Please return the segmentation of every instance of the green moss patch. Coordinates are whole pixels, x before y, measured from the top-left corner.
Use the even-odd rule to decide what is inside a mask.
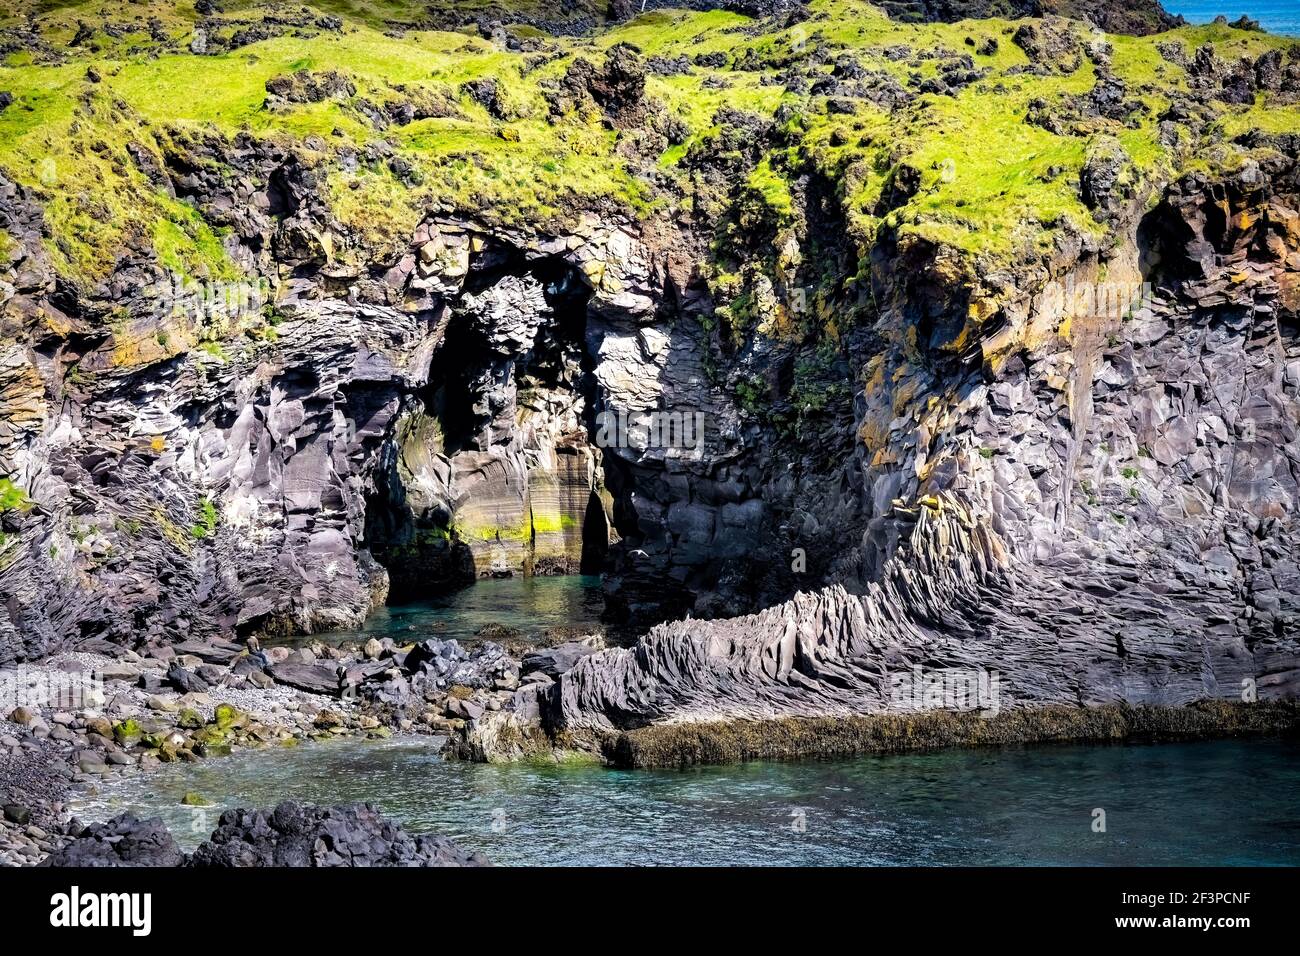
[[[32,507],[32,502],[23,489],[19,487],[9,478],[0,478],[0,512],[7,511],[26,511]]]
[[[113,724],[113,737],[119,745],[127,745],[140,740],[143,735],[143,730],[140,724],[134,719],[127,719]]]
[[[0,169],[31,190],[46,211],[49,254],[66,278],[89,285],[111,274],[125,250],[151,250],[166,270],[198,279],[235,277],[223,234],[191,203],[163,192],[137,161],[146,156],[157,169],[185,134],[247,135],[289,146],[318,168],[341,237],[336,253],[370,264],[391,259],[428,212],[460,213],[493,224],[563,232],[589,213],[638,221],[678,216],[737,223],[773,248],[739,249],[746,237],[726,234],[720,253],[774,274],[786,266],[778,249],[800,225],[801,185],[811,173],[828,182],[861,261],[883,237],[938,244],[986,271],[1048,252],[1063,227],[1101,239],[1106,229],[1080,199],[1080,173],[1099,136],[1119,144],[1136,194],[1188,168],[1233,165],[1245,151],[1231,142],[1250,130],[1290,133],[1300,124],[1298,108],[1265,95],[1248,108],[1212,103],[1213,121],[1203,141],[1166,145],[1158,126],[1174,92],[1188,89],[1187,70],[1160,54],[1159,44],[1180,43],[1189,54],[1207,43],[1228,63],[1293,41],[1221,26],[1188,27],[1151,37],[1108,37],[1110,68],[1138,109],[1125,120],[1095,118],[1053,131],[1025,119],[1033,108],[1058,109],[1091,91],[1100,69],[1087,57],[1042,76],[1011,37],[1020,22],[991,19],[948,24],[905,24],[858,0],[812,0],[805,22],[755,21],[731,12],[654,11],[587,37],[550,37],[512,27],[537,47],[514,52],[469,31],[391,30],[390,24],[426,24],[431,5],[405,0],[321,0],[302,9],[344,18],[342,31],[301,29],[209,56],[187,52],[198,18],[190,2],[149,4],[167,41],[152,39],[138,3],[87,0],[35,7],[38,27],[56,54],[19,52],[0,65],[0,87],[15,99],[0,115]],[[616,43],[685,67],[645,76],[645,122],[614,130],[591,101],[554,111],[554,92],[578,58],[598,64]],[[917,95],[894,110],[878,96],[818,93],[812,82],[785,88],[785,70],[812,71],[807,80],[830,77],[841,59]],[[774,121],[779,132],[720,186],[702,181],[699,166],[734,160],[754,139],[728,130],[728,111]],[[304,72],[344,76],[347,89],[312,102],[268,102],[267,81]],[[949,91],[919,92],[960,56],[982,75]],[[263,10],[257,2],[226,3],[214,21],[221,32]],[[465,84],[486,79],[497,85],[491,112],[466,91]],[[402,102],[420,107],[410,123],[381,119]],[[79,20],[97,28],[91,42],[69,46]],[[907,194],[889,190],[904,169],[918,178]],[[705,263],[732,277],[742,262]],[[126,31],[97,29],[107,20],[129,26]],[[439,0],[432,13],[466,8]],[[477,5],[487,16],[501,5],[485,0]],[[21,13],[0,21],[18,27]]]
[[[973,713],[935,712],[911,715],[885,715],[670,724],[648,727],[612,735],[603,741],[604,756],[613,766],[641,768],[735,763],[753,760],[782,760],[935,750],[951,747],[1077,742],[1100,743],[1133,740],[1174,740],[1293,733],[1300,727],[1300,701],[1246,703],[1203,701],[1184,707],[1135,707],[1111,705],[1090,708],[1050,707],[1007,710],[987,719]]]

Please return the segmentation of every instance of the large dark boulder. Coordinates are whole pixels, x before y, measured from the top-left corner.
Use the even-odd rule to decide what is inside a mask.
[[[596,652],[599,648],[588,642],[572,641],[554,647],[538,649],[524,655],[521,662],[521,674],[540,672],[554,679],[572,669],[580,659]]]
[[[89,825],[69,843],[46,858],[40,865],[51,867],[168,867],[181,865],[185,858],[165,824],[158,818],[142,820],[129,811],[102,823]]]
[[[212,837],[187,858],[161,819],[142,820],[130,811],[87,828],[40,864],[49,867],[189,866],[202,867],[349,867],[394,866],[427,867],[490,865],[481,854],[464,851],[448,838],[426,835],[412,835],[384,817],[370,803],[326,808],[284,801],[271,812],[235,808],[223,814]]]
[[[268,672],[275,681],[303,691],[338,696],[341,692],[337,665],[309,664],[287,661],[270,665]]]
[[[281,866],[287,867],[487,866],[487,860],[478,854],[466,852],[444,837],[408,834],[398,825],[385,819],[373,805],[365,804],[327,808],[313,807],[285,801],[270,812],[240,809],[224,812],[211,839],[196,850],[189,863],[194,867],[221,867]]]
[[[180,693],[200,693],[208,690],[209,684],[204,678],[173,661],[168,668],[166,680],[169,685]]]

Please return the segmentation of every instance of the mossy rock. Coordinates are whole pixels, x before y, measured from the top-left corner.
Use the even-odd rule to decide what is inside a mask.
[[[205,722],[201,714],[191,708],[184,708],[179,713],[176,724],[179,728],[187,730],[195,730],[204,726]]]
[[[210,745],[224,743],[228,734],[217,726],[209,725],[200,728],[190,735],[191,741],[196,745]]]
[[[222,703],[217,705],[214,711],[214,721],[217,727],[222,730],[226,730],[236,726],[241,726],[247,723],[247,717],[235,707],[227,703]]]
[[[211,802],[198,793],[193,791],[184,793],[181,799],[181,805],[193,807],[207,807],[212,806]]]
[[[723,764],[747,761],[843,757],[869,753],[897,753],[930,751],[953,747],[998,746],[1074,742],[1108,743],[1124,740],[1146,741],[1204,739],[1262,734],[1295,734],[1300,725],[1300,701],[1244,703],[1209,700],[1178,707],[1114,704],[1091,707],[1050,706],[1007,710],[987,718],[973,712],[940,711],[915,714],[889,714],[842,717],[806,717],[653,725],[604,737],[602,744],[605,758],[616,767],[639,768]]]
[[[138,721],[132,718],[128,718],[113,725],[112,731],[114,739],[121,745],[133,743],[141,739],[143,731]]]
[[[166,734],[158,733],[144,733],[140,739],[141,744],[146,747],[153,750],[161,749],[164,745]]]
[[[599,754],[580,750],[556,749],[549,755],[539,755],[532,758],[532,762],[545,765],[552,765],[557,764],[563,767],[580,768],[598,766],[603,766],[605,762]]]
[[[329,709],[324,709],[313,719],[313,726],[318,729],[323,730],[334,730],[344,727],[346,722],[344,716],[336,711]]]
[[[744,132],[715,116],[718,105],[781,123],[783,145],[737,178],[736,217],[762,229],[779,229],[798,214],[795,180],[809,173],[825,177],[842,196],[847,235],[865,249],[882,229],[1013,263],[1051,239],[1054,224],[1066,218],[1094,236],[1099,232],[1071,184],[1085,161],[1083,135],[1024,122],[1033,99],[1065,112],[1101,72],[1083,64],[1035,76],[1035,59],[1004,36],[1005,20],[931,23],[916,9],[891,17],[876,6],[844,0],[812,0],[816,42],[801,43],[803,31],[778,18],[756,21],[724,10],[648,15],[602,27],[594,37],[547,37],[560,62],[536,68],[530,52],[506,50],[449,32],[388,32],[388,22],[408,19],[405,3],[328,4],[348,11],[348,32],[264,38],[249,55],[231,49],[227,69],[196,53],[137,56],[138,35],[105,28],[121,4],[77,5],[96,38],[49,58],[11,55],[3,85],[16,102],[5,112],[0,167],[42,199],[48,246],[60,272],[91,283],[109,275],[130,232],[151,245],[162,268],[182,276],[238,277],[217,223],[154,185],[131,165],[128,146],[161,156],[185,151],[184,127],[232,138],[244,128],[267,139],[336,138],[350,155],[385,137],[409,173],[322,164],[319,173],[332,216],[366,248],[393,250],[407,239],[430,201],[476,210],[494,226],[563,220],[564,208],[618,209],[639,218],[663,206],[651,183],[690,176],[689,157],[734,150],[727,143]],[[565,59],[627,42],[651,57],[710,57],[682,77],[647,76],[645,95],[683,128],[646,170],[629,161],[595,110],[577,109],[542,123],[536,117]],[[1187,68],[1164,59],[1158,47],[1172,39],[1188,50],[1207,44],[1226,60],[1287,49],[1291,39],[1205,24],[1145,37],[1114,36],[1109,68],[1143,108],[1115,133],[1144,179],[1163,180],[1183,157],[1165,143],[1161,119],[1169,100],[1188,84]],[[779,82],[785,69],[811,70],[845,55],[894,84],[936,78],[943,60],[890,57],[889,47],[948,53],[969,45],[989,79],[891,106],[857,96],[851,120]],[[404,87],[431,115],[381,133],[360,119],[349,97],[280,110],[261,110],[268,80],[298,71],[306,63],[343,69],[365,90]],[[1215,134],[1226,147],[1247,131],[1292,132],[1295,108],[1282,96],[1224,109]],[[480,102],[453,104],[460,81],[482,76],[498,82],[501,102],[488,115]],[[123,361],[155,360],[180,347],[174,337],[120,345]],[[191,30],[193,3],[149,5],[172,34]],[[921,173],[920,188],[881,205],[882,196],[902,163]],[[210,539],[221,519],[211,499],[199,500],[191,535]],[[44,27],[66,28],[68,1],[31,6]],[[26,491],[0,478],[0,508],[31,506]],[[73,80],[92,68],[113,79],[88,86]],[[249,15],[268,4],[243,1],[235,6]],[[511,8],[511,3],[438,5]],[[1024,4],[986,4],[999,13]]]

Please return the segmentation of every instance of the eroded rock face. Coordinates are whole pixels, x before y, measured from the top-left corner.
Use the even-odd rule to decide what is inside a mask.
[[[413,400],[381,473],[367,543],[396,576],[399,593],[489,576],[598,572],[612,539],[612,498],[605,485],[604,450],[593,442],[592,424],[599,400],[584,342],[587,300],[608,302],[612,308],[643,307],[627,278],[644,271],[625,233],[593,225],[586,234],[542,241],[522,236],[467,235],[463,227],[443,221],[422,226],[412,274],[391,276],[410,291],[446,296],[454,302],[443,345],[431,371],[431,385]]]
[[[459,309],[463,330],[449,350],[463,367],[448,370],[448,382],[432,395],[434,426],[401,448],[407,502],[437,530],[456,537],[467,550],[476,576],[543,573],[578,573],[582,568],[585,536],[607,542],[609,535],[599,451],[589,445],[580,340],[566,339],[538,278],[508,275],[478,295],[466,294]],[[603,551],[588,559],[599,569]]]
[[[1132,251],[1109,262],[1111,287],[1146,277],[1153,282],[1144,298],[1109,308],[1056,292],[1009,304],[981,337],[982,359],[926,365],[887,349],[869,367],[861,423],[865,527],[860,543],[848,543],[828,575],[841,585],[807,594],[748,618],[661,624],[632,649],[612,649],[581,659],[545,696],[543,709],[557,727],[602,729],[635,727],[654,722],[907,711],[917,700],[899,692],[899,675],[996,673],[999,706],[1123,702],[1179,705],[1201,698],[1293,697],[1300,691],[1296,590],[1300,565],[1295,535],[1300,447],[1297,195],[1294,164],[1283,162],[1271,169],[1247,168],[1228,183],[1183,179],[1132,234]],[[1083,257],[1070,278],[1104,289]]]
[[[157,176],[160,188],[195,198],[231,231],[231,258],[268,282],[230,308],[211,286],[174,286],[156,262],[126,256],[110,280],[90,290],[70,288],[55,276],[43,252],[41,213],[17,186],[3,189],[4,227],[15,237],[3,291],[6,322],[18,322],[0,365],[6,421],[0,436],[0,463],[31,501],[5,512],[0,662],[36,657],[58,648],[355,626],[388,592],[389,575],[370,550],[404,574],[398,586],[428,589],[482,575],[598,571],[616,531],[591,417],[606,398],[591,370],[584,305],[621,321],[653,320],[659,278],[630,232],[586,216],[575,234],[556,237],[484,232],[468,222],[431,218],[414,235],[410,252],[381,275],[362,278],[332,259],[333,242],[315,176],[292,155],[262,143],[178,138]],[[648,378],[621,360],[612,390]],[[210,176],[213,155],[243,175]],[[645,402],[657,401],[664,388],[637,385]]]
[[[21,515],[15,533],[23,542],[7,558],[0,589],[6,599],[0,634],[0,659],[37,656],[75,635],[120,643],[189,633],[212,636],[253,628],[311,630],[355,624],[387,592],[384,572],[359,548],[364,518],[363,488],[374,458],[399,409],[402,394],[425,381],[437,316],[334,302],[287,308],[273,340],[165,360],[144,369],[131,365],[97,374],[80,395],[33,421],[12,452],[14,472],[40,506]],[[41,381],[39,353],[11,348],[11,369],[31,383]]]
[[[712,346],[702,321],[709,303],[692,284],[694,264],[687,249],[651,246],[631,231],[586,216],[574,233],[560,238],[482,231],[441,218],[420,226],[411,252],[386,276],[390,299],[444,298],[452,303],[444,344],[430,373],[431,385],[412,403],[378,469],[379,490],[369,508],[367,544],[394,576],[395,593],[493,575],[608,570],[613,604],[620,613],[657,619],[691,608],[714,614],[748,607],[763,587],[735,596],[775,518],[760,498],[772,492],[761,460],[765,444],[755,424],[744,427],[737,404],[704,359]]]

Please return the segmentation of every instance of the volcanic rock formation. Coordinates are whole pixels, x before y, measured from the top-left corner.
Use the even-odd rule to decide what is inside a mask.
[[[0,665],[70,648],[104,651],[354,627],[384,599],[420,597],[488,575],[603,571],[611,614],[653,629],[635,646],[581,654],[548,690],[522,690],[521,713],[554,731],[623,728],[661,721],[907,710],[897,674],[997,672],[1002,706],[1294,696],[1300,686],[1296,636],[1300,221],[1294,106],[1300,91],[1300,49],[1224,25],[1113,44],[1091,24],[1056,17],[948,28],[901,25],[862,5],[819,0],[808,5],[762,4],[764,19],[663,12],[611,31],[604,47],[494,28],[417,43],[363,26],[293,22],[323,67],[316,73],[215,14],[200,27],[256,80],[210,113],[164,96],[173,62],[158,39],[121,40],[121,70],[79,44],[50,58],[90,61],[50,110],[46,59],[16,70],[17,96],[3,110],[0,272]],[[662,51],[648,58],[629,40],[664,26]],[[352,38],[385,55],[349,60]],[[149,228],[118,223],[123,204]]]

